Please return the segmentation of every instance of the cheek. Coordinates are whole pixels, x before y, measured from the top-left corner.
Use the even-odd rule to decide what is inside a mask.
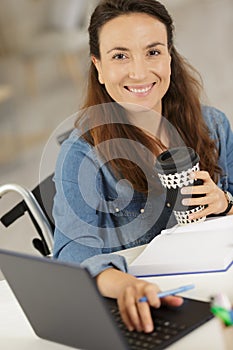
[[[162,78],[165,79],[170,79],[171,71],[170,61],[166,61],[168,62],[161,62],[158,67],[157,65],[157,70]]]
[[[112,67],[107,68],[107,66],[105,70],[103,73],[105,84],[107,86],[113,86],[119,84],[123,75],[124,75],[123,70],[114,68]]]
[[[169,76],[171,76],[171,63],[169,61],[169,67],[168,68],[169,72]]]

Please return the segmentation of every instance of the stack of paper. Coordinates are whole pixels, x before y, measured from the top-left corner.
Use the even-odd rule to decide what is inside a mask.
[[[134,275],[139,276],[153,276],[178,274],[216,272],[225,271],[230,267],[233,262],[233,216],[226,216],[207,220],[207,221],[200,223],[189,224],[185,226],[176,226],[171,229],[164,231],[152,240],[139,256],[129,265],[129,272]]]

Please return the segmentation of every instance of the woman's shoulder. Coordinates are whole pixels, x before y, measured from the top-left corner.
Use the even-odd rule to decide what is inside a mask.
[[[97,164],[98,161],[94,147],[90,144],[83,138],[81,133],[78,129],[74,129],[70,134],[67,139],[63,141],[57,158],[55,174],[60,177],[62,172],[64,178],[64,172],[70,179],[70,174],[76,173],[85,158],[87,164],[91,164],[89,163]]]
[[[67,139],[62,142],[59,154],[59,158],[62,158],[67,157],[74,160],[79,158],[83,158],[84,156],[95,157],[94,147],[88,142],[85,139],[79,129],[74,128],[71,132]]]
[[[92,149],[92,145],[85,140],[82,134],[79,129],[75,128],[70,132],[70,133],[68,137],[62,142],[61,146],[61,150],[68,148],[71,148],[83,150],[88,150]]]
[[[202,113],[205,120],[210,121],[216,121],[220,120],[220,121],[226,118],[226,115],[220,110],[212,106],[204,105],[202,105]]]
[[[203,105],[202,108],[202,114],[205,121],[211,133],[217,132],[217,130],[222,129],[224,129],[226,132],[229,128],[230,130],[230,123],[227,117],[224,112],[214,107],[210,106]]]

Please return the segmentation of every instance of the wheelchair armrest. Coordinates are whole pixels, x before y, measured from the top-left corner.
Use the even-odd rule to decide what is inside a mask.
[[[49,253],[52,253],[53,241],[53,236],[52,229],[42,209],[41,208],[32,192],[21,186],[16,184],[7,184],[5,185],[1,185],[0,188],[0,197],[9,192],[14,192],[19,193],[22,197],[25,203],[26,207],[28,207],[31,214],[34,219],[40,228],[48,248]],[[14,207],[13,210],[15,209]]]
[[[0,220],[5,227],[8,227],[19,218],[22,217],[27,210],[27,207],[24,201],[22,201],[19,203],[9,211],[0,218]]]

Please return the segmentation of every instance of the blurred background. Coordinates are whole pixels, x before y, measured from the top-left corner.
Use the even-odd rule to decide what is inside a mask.
[[[0,138],[1,142],[0,153],[0,184],[11,182],[21,184],[31,189],[39,182],[40,164],[44,149],[52,134],[54,140],[50,143],[52,150],[46,171],[52,171],[59,148],[54,137],[54,132],[60,124],[59,131],[63,131],[63,121],[79,110],[86,84],[87,72],[89,62],[87,29],[90,13],[98,1],[94,0],[1,0],[0,5]],[[176,34],[175,41],[178,49],[199,71],[203,78],[206,93],[204,101],[224,111],[233,125],[233,47],[232,43],[233,23],[233,0],[167,0],[161,2],[166,5],[175,22]],[[23,217],[7,229],[0,225],[0,247],[36,252],[31,248],[31,237],[36,233],[28,217]],[[21,198],[9,193],[0,200],[0,216]]]

